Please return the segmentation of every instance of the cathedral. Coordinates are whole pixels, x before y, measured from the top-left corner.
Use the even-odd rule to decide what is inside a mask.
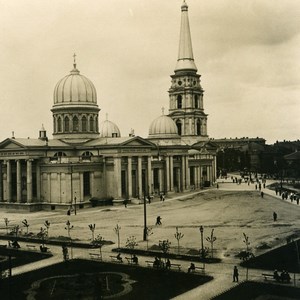
[[[216,179],[216,147],[209,139],[207,132],[207,115],[204,111],[203,90],[200,83],[200,77],[194,60],[188,14],[188,6],[184,1],[181,7],[181,22],[178,58],[174,72],[171,76],[171,85],[169,89],[169,111],[159,116],[150,124],[148,137],[139,137],[132,133],[128,136],[122,136],[116,123],[106,119],[99,123],[99,109],[96,88],[88,78],[80,73],[74,56],[73,68],[68,75],[59,80],[54,89],[52,110],[53,126],[52,138],[48,138],[47,132],[42,126],[36,139],[11,137],[6,139],[0,143],[0,208],[12,208],[27,211],[65,209],[71,205],[80,208],[89,207],[92,199],[113,199],[113,203],[121,203],[125,199],[137,204],[145,196],[155,196],[201,189],[212,185]],[[146,109],[146,103],[142,106]]]

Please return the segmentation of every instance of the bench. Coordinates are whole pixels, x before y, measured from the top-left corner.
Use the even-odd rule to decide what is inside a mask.
[[[196,265],[194,269],[190,269],[192,270],[189,272],[194,273],[195,273],[199,271],[200,272],[204,272],[205,270],[205,268],[203,267],[196,267]]]
[[[127,259],[128,264],[131,264],[138,265],[138,263],[133,261],[133,258],[129,257],[125,257],[126,261]]]
[[[114,262],[123,263],[122,259],[118,259],[118,257],[116,256],[110,256],[112,262]]]
[[[262,273],[262,277],[263,275],[265,280],[266,280],[270,279],[275,281],[285,283],[283,282],[290,283],[291,281],[290,277],[288,278],[283,279],[283,280],[279,277],[278,279],[274,278],[274,274],[272,274]]]
[[[37,250],[36,245],[32,245],[28,244],[26,245],[27,249],[35,251]]]
[[[90,258],[93,259],[98,260],[102,260],[102,258],[100,254],[98,253],[89,253]]]
[[[170,268],[172,269],[173,268],[178,269],[176,270],[181,271],[181,265],[179,264],[170,264]]]
[[[144,261],[146,262],[148,267],[153,267],[154,261]]]

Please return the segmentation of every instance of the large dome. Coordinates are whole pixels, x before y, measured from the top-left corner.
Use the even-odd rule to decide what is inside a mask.
[[[173,119],[168,116],[164,115],[161,115],[153,121],[152,122],[149,128],[149,137],[160,137],[167,138],[178,137],[178,132],[177,127]]]
[[[97,104],[97,99],[96,90],[92,82],[86,77],[80,74],[80,71],[76,68],[76,64],[74,64],[74,67],[70,74],[61,79],[56,85],[54,91],[54,105],[69,104],[74,104],[78,105],[83,104],[90,104],[94,105]]]
[[[108,120],[106,120],[102,122],[99,127],[99,132],[101,137],[119,137],[121,136],[120,131],[117,125],[114,123]]]

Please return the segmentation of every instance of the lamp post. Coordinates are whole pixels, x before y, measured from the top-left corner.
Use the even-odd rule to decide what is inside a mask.
[[[74,213],[75,211],[75,216],[77,214],[76,205],[76,201],[77,199],[75,195],[74,199],[75,207]]]
[[[147,224],[146,209],[146,196],[144,191],[144,207],[143,205],[144,209],[144,222],[143,237],[143,241],[147,241]]]
[[[201,238],[201,258],[204,259],[204,251],[203,236],[203,232],[204,230],[202,224],[199,229],[200,230]]]

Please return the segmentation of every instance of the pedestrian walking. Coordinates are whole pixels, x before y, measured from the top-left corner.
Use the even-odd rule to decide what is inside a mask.
[[[275,212],[273,212],[273,221],[277,221],[277,213]]]
[[[160,197],[160,201],[163,201],[163,194],[161,192]]]
[[[261,198],[265,197],[264,196],[264,192],[262,190],[261,192]]]
[[[127,208],[128,200],[126,198],[123,202],[125,208]]]
[[[238,282],[239,280],[238,279],[239,275],[237,266],[234,266],[233,275],[233,282]]]
[[[159,216],[157,216],[156,221],[156,225],[162,225],[161,220],[162,218]]]

